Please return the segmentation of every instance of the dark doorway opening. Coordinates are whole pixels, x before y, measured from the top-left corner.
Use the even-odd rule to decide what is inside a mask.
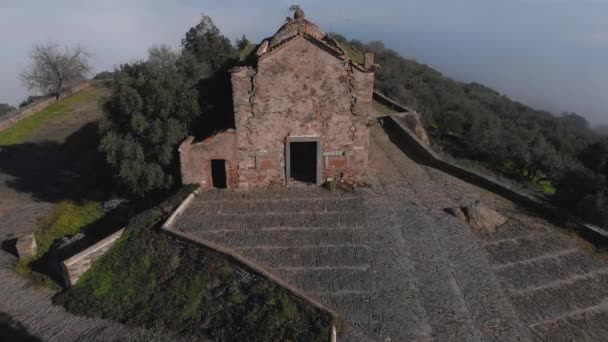
[[[225,160],[211,160],[211,169],[213,188],[227,188],[226,169]]]
[[[292,142],[289,144],[290,152],[290,177],[295,180],[303,182],[317,184],[317,155],[318,149],[317,142]]]

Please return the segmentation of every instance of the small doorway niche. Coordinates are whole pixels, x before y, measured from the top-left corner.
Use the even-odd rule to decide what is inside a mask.
[[[214,188],[218,188],[223,189],[227,188],[226,165],[225,160],[211,160],[211,166],[212,184]]]
[[[288,180],[294,179],[293,180],[305,183],[315,184],[319,184],[320,178],[320,145],[318,141],[314,139],[301,139],[305,141],[296,138],[288,142],[287,151],[287,174]]]

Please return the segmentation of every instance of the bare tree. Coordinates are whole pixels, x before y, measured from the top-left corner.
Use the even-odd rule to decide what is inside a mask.
[[[35,44],[31,53],[32,64],[21,74],[22,82],[31,90],[37,90],[42,93],[52,95],[58,99],[62,91],[85,79],[91,68],[88,60],[90,56],[86,49],[79,45],[71,47],[67,46],[61,46],[56,42],[49,42],[45,44]]]

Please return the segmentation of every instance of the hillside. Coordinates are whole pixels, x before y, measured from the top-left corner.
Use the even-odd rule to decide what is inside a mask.
[[[477,83],[464,83],[453,80],[428,66],[403,57],[380,42],[365,44],[356,40],[349,40],[339,35],[333,35],[354,61],[361,60],[362,52],[373,52],[380,67],[376,75],[376,89],[389,97],[417,110],[424,118],[436,149],[446,152],[467,165],[482,168],[501,176],[516,181],[525,186],[531,185],[543,192],[559,205],[584,218],[599,224],[608,224],[608,215],[604,198],[608,198],[608,187],[605,180],[606,175],[600,172],[602,163],[608,156],[593,154],[588,151],[605,151],[597,147],[600,137],[583,117],[575,113],[565,113],[558,115],[546,111],[535,109],[513,100],[495,90]]]

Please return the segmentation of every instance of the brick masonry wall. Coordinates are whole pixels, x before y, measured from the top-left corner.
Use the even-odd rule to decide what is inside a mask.
[[[25,107],[13,114],[0,121],[0,131],[5,130],[13,126],[22,120],[38,112],[43,110],[50,105],[56,102],[54,97],[46,97]],[[60,97],[60,99],[67,97],[77,92],[88,88],[93,85],[93,81],[86,81],[77,85],[63,93]]]
[[[216,159],[222,159],[226,161],[226,165],[227,187],[236,187],[238,184],[238,179],[236,155],[236,135],[234,130],[228,130],[209,138],[202,142],[194,143],[192,136],[182,143],[179,148],[181,168],[182,184],[198,184],[203,188],[209,188],[213,187],[211,173],[211,160]]]
[[[246,67],[236,69],[232,75],[236,131],[236,147],[238,161],[239,185],[243,187],[285,183],[285,142],[287,137],[320,137],[325,165],[323,177],[334,177],[341,173],[347,178],[358,179],[366,174],[369,145],[369,117],[372,112],[373,73],[361,71],[345,61],[335,57],[321,45],[303,36],[299,36],[260,58],[257,69]]]

